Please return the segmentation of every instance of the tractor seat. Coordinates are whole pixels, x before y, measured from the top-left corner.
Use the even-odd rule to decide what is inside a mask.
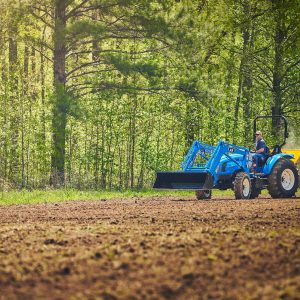
[[[275,145],[273,151],[272,150],[272,155],[278,154],[281,153],[281,147],[279,145]]]
[[[279,145],[275,145],[272,152],[271,153],[268,147],[267,149],[267,153],[264,160],[263,161],[262,165],[264,165],[268,159],[269,158],[273,156],[274,155],[281,153],[281,147]]]
[[[271,152],[269,148],[267,147],[266,153],[264,158],[260,159],[258,159],[258,167],[263,167],[269,158],[273,156],[274,155],[281,153],[282,153],[281,151],[281,147],[279,145],[275,145],[272,152]]]

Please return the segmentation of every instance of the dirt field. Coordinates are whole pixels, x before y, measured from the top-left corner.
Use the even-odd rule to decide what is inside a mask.
[[[239,201],[222,198],[204,202],[186,198],[157,198],[147,199],[125,199],[90,201],[77,201],[47,204],[0,207],[0,299],[133,299],[300,299],[300,198],[285,200],[276,200],[261,198],[257,200]]]

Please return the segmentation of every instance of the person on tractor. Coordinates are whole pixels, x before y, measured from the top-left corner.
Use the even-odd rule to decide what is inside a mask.
[[[269,150],[264,140],[263,141],[262,132],[260,131],[256,131],[255,135],[256,143],[256,147],[254,151],[255,153],[252,158],[253,159],[253,163],[252,167],[254,168],[260,164],[260,163],[264,163],[266,159],[266,155],[268,154]]]

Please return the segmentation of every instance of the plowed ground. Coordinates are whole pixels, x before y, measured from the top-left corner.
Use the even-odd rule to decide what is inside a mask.
[[[240,201],[227,198],[199,201],[189,198],[158,198],[144,198],[89,201],[75,201],[60,203],[0,207],[0,299],[221,299],[300,299],[300,198],[275,200],[264,198],[254,200]]]

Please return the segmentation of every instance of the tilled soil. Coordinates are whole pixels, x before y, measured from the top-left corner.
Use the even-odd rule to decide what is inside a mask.
[[[0,299],[212,299],[300,299],[300,198],[275,200],[266,198],[244,201],[239,201],[227,198],[199,201],[189,198],[163,197],[88,201],[75,201],[34,205],[4,206],[0,207]]]

